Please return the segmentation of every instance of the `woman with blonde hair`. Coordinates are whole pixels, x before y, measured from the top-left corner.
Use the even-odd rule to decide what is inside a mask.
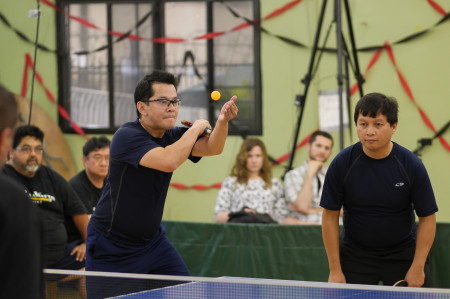
[[[270,165],[266,148],[263,142],[256,138],[248,138],[243,143],[238,154],[230,176],[225,179],[219,192],[214,212],[216,222],[221,223],[229,222],[231,216],[244,212],[256,215],[261,214],[267,214],[272,218],[274,223],[281,223],[285,216],[285,203],[283,187],[280,181],[272,177]]]

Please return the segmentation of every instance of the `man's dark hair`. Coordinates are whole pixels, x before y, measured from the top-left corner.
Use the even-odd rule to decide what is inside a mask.
[[[18,106],[14,95],[10,92],[2,85],[0,83],[0,132],[7,128],[14,128],[18,118]]]
[[[19,145],[23,138],[28,137],[28,136],[33,137],[39,140],[43,143],[44,137],[44,133],[37,126],[29,125],[24,125],[18,127],[15,132],[13,140],[13,148],[15,148]]]
[[[370,117],[375,118],[378,113],[386,116],[387,120],[391,126],[398,122],[398,104],[395,98],[386,96],[380,93],[369,93],[362,97],[357,103],[355,108],[354,119],[356,125],[359,114]]]
[[[92,151],[98,150],[106,147],[110,147],[110,140],[106,137],[102,135],[102,136],[97,137],[93,137],[88,140],[83,147],[83,156],[87,157]]]
[[[134,95],[135,105],[140,101],[146,100],[153,96],[154,93],[153,86],[154,83],[159,83],[172,84],[176,89],[176,79],[174,75],[168,72],[159,70],[154,70],[151,74],[147,74],[144,78],[140,80],[136,87]],[[136,108],[138,118],[141,116],[138,110]]]
[[[331,140],[333,145],[333,139],[331,135],[327,132],[323,131],[315,131],[311,136],[309,140],[309,143],[310,145],[316,140],[317,136],[321,136]]]

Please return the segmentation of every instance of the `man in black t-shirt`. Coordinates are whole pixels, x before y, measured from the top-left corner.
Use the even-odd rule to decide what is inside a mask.
[[[53,170],[41,164],[43,157],[43,133],[37,126],[22,126],[17,128],[9,154],[9,160],[3,169],[3,173],[18,182],[34,204],[38,207],[39,215],[44,227],[45,268],[77,270],[84,268],[85,252],[85,243],[80,243],[86,239],[87,226],[89,219],[86,210],[73,189],[64,178]],[[67,232],[64,224],[66,216],[71,216],[84,240],[77,243],[68,243]]]
[[[85,168],[72,178],[69,182],[85,206],[89,215],[93,213],[100,197],[103,189],[106,177],[108,173],[110,145],[110,140],[103,136],[98,137],[93,137],[88,140],[83,147],[83,163]],[[81,237],[75,225],[70,217],[66,219],[66,226],[69,242],[74,241],[81,238]]]
[[[0,173],[0,238],[1,242],[0,249],[0,298],[29,298],[33,299],[42,298],[44,289],[42,272],[43,260],[42,227],[36,209],[24,193],[23,188],[11,179]],[[17,104],[13,94],[0,85],[0,168],[4,165],[8,150],[11,145],[14,127],[18,118]]]
[[[406,280],[409,287],[431,286],[431,273],[428,255],[435,237],[436,227],[436,218],[435,214],[438,210],[430,179],[422,162],[412,152],[391,140],[398,125],[398,103],[394,98],[378,93],[368,93],[358,101],[355,108],[354,119],[359,142],[346,148],[337,155],[328,169],[321,199],[321,205],[324,209],[322,220],[322,231],[325,248],[328,256],[330,272],[328,281],[334,283],[372,284],[377,285],[381,282],[386,285],[392,285],[400,280]],[[339,233],[339,216],[342,206],[344,211],[343,231]],[[418,226],[415,222],[415,214],[418,218]]]

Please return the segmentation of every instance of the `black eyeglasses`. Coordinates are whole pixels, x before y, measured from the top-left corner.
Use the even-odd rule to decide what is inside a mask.
[[[181,100],[177,98],[177,99],[172,100],[166,99],[161,99],[143,100],[142,102],[146,103],[151,102],[158,102],[161,107],[169,107],[171,103],[174,107],[177,107],[181,105]]]

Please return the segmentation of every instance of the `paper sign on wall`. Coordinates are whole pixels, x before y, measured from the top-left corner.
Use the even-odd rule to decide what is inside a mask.
[[[340,126],[339,113],[339,99],[337,90],[326,90],[319,92],[319,118],[320,130],[329,132],[338,131]],[[347,103],[346,96],[347,95],[343,94],[343,120],[344,128],[348,128],[349,120],[348,122]]]

